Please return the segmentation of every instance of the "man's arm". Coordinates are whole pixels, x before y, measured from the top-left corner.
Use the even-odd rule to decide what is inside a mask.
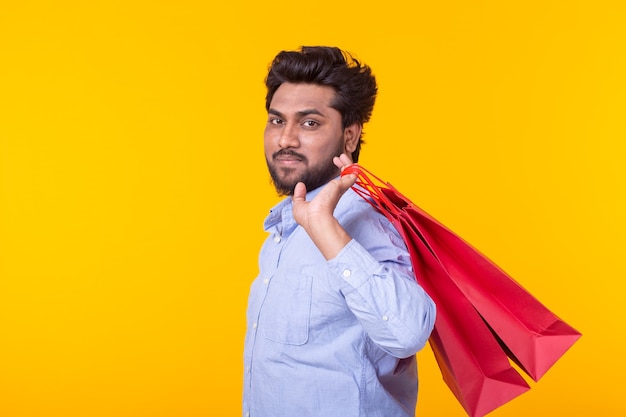
[[[305,201],[306,189],[302,183],[297,185],[293,197],[293,211],[295,220],[303,227],[322,254],[329,262],[330,269],[335,273],[337,289],[343,293],[349,307],[360,321],[364,329],[375,343],[394,356],[401,358],[411,356],[424,346],[434,326],[435,314],[435,306],[431,299],[417,283],[411,270],[408,251],[398,242],[393,242],[391,230],[387,235],[388,242],[378,241],[376,247],[387,247],[390,253],[371,253],[354,239],[350,235],[334,216],[334,212],[340,198],[356,181],[356,175],[347,175],[329,182],[310,202]],[[336,165],[342,167],[352,162],[343,154],[342,157],[334,159]],[[400,262],[396,257],[401,253],[405,262]],[[387,226],[380,224],[380,230]]]

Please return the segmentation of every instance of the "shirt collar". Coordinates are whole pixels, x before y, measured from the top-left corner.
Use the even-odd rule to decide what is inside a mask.
[[[288,196],[272,208],[269,213],[264,222],[264,229],[266,232],[275,233],[283,237],[287,237],[299,226],[293,217],[293,212],[292,197]],[[309,201],[315,197],[321,190],[324,186],[321,186],[311,191],[307,192],[306,196],[306,200]]]

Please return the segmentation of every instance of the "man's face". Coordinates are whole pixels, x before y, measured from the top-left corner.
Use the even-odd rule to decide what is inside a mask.
[[[332,161],[333,157],[345,152],[351,152],[353,131],[349,129],[342,129],[342,121],[341,114],[330,106],[335,96],[335,91],[330,87],[311,84],[295,83],[283,83],[276,91],[270,104],[267,123],[264,133],[265,156],[272,179],[278,193],[282,195],[291,195],[297,182],[304,182],[308,190],[312,190],[326,183],[340,173]]]

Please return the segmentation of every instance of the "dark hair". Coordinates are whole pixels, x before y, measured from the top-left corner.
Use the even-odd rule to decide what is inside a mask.
[[[336,93],[335,101],[330,105],[341,114],[343,129],[355,123],[364,124],[369,121],[375,102],[377,91],[377,84],[370,67],[362,64],[350,54],[336,47],[316,46],[302,46],[298,51],[282,51],[275,57],[270,66],[265,82],[267,88],[266,103],[266,110],[268,110],[274,94],[283,82],[298,83],[308,83],[332,87]],[[352,154],[353,161],[357,163],[361,145],[364,141],[360,137],[356,148]]]

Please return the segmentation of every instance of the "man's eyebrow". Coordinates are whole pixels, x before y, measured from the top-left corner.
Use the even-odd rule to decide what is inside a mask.
[[[314,108],[309,108],[311,109],[304,109],[296,112],[296,116],[301,117],[303,117],[314,114],[315,115],[323,116],[325,115],[318,110]],[[269,110],[268,108],[268,114],[271,114],[279,117],[284,118],[284,115],[279,111],[275,109],[270,108]]]
[[[295,113],[300,117],[307,116],[312,114],[321,116],[325,116],[318,110],[313,108],[309,109],[305,109],[297,112]]]

